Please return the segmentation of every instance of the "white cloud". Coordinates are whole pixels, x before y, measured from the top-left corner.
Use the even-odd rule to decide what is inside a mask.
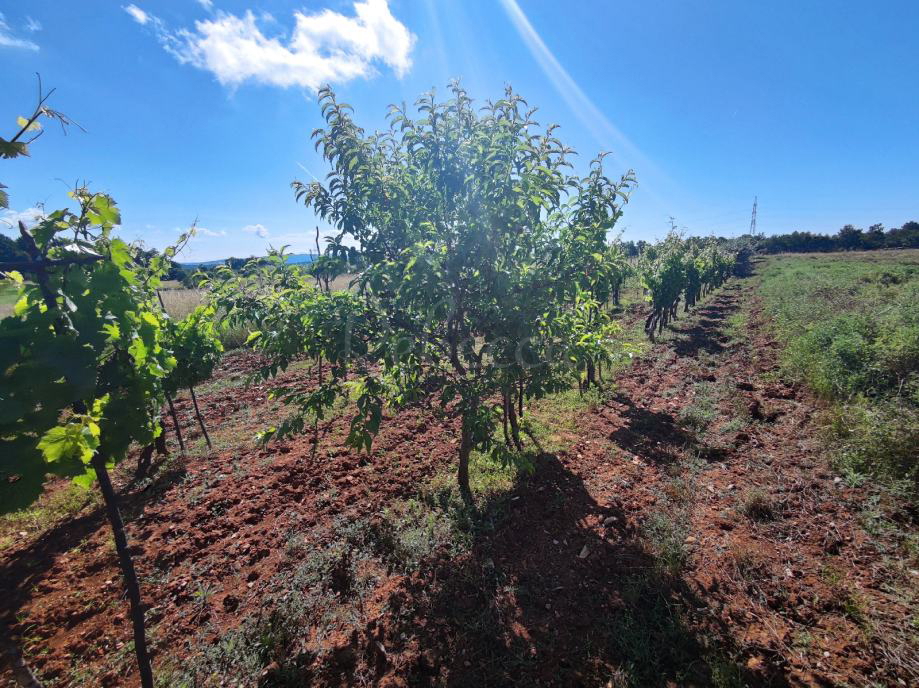
[[[243,227],[243,232],[253,233],[262,238],[268,238],[269,232],[267,228],[260,224],[251,224]]]
[[[201,5],[204,9],[209,11],[213,9],[213,0],[197,0],[199,5]]]
[[[359,0],[354,3],[354,17],[327,9],[315,14],[294,11],[295,26],[290,36],[267,36],[259,25],[273,22],[258,18],[248,9],[242,17],[218,10],[213,18],[195,22],[194,29],[167,30],[159,20],[132,5],[124,8],[142,23],[152,20],[155,31],[164,48],[181,62],[212,73],[222,85],[237,86],[248,81],[282,87],[298,86],[314,90],[325,83],[339,83],[376,74],[375,63],[387,64],[401,78],[411,67],[411,53],[416,37],[392,15],[387,0]],[[131,8],[146,19],[142,22]]]
[[[26,28],[30,32],[34,32],[42,30],[42,24],[38,21],[32,18],[27,16]]]
[[[209,237],[222,237],[227,235],[225,230],[214,231],[204,227],[197,227],[196,230],[198,234]]]
[[[140,8],[133,4],[122,7],[138,24],[145,25],[150,21],[150,15]]]
[[[4,15],[0,12],[0,47],[18,48],[35,51],[39,51],[39,46],[32,41],[24,39],[18,38],[14,36],[8,24],[6,23]]]
[[[18,222],[23,221],[27,226],[33,224],[36,220],[44,215],[43,209],[39,207],[31,207],[21,211],[17,211],[8,208],[0,210],[0,223],[5,224],[14,229],[18,232]]]

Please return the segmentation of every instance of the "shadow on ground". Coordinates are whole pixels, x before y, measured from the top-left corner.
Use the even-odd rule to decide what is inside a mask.
[[[368,663],[385,671],[386,660],[375,647],[396,655],[415,648],[415,664],[398,669],[399,685],[501,686],[660,685],[745,685],[744,673],[721,652],[711,650],[711,636],[700,635],[685,623],[688,610],[705,608],[707,603],[691,594],[678,577],[669,576],[627,524],[626,515],[616,503],[600,505],[591,497],[582,480],[565,465],[565,456],[542,454],[535,476],[520,479],[510,494],[499,497],[505,514],[496,533],[478,535],[470,552],[458,558],[428,563],[392,601],[392,612],[384,635],[378,631],[358,644],[369,649]]]
[[[98,506],[77,517],[61,521],[42,533],[30,546],[4,558],[0,570],[0,619],[5,619],[12,625],[20,609],[34,595],[36,583],[50,572],[59,556],[71,550],[90,535],[103,528],[110,534],[103,506]],[[143,488],[132,492],[122,490],[119,496],[119,505],[125,522],[130,523],[143,506],[181,479],[185,472],[180,463],[167,463],[159,462],[153,468],[154,478],[146,483]],[[133,550],[140,544],[135,541],[128,541]],[[113,561],[115,555],[112,549]]]
[[[712,355],[719,355],[725,351],[731,339],[722,331],[727,318],[740,310],[737,301],[718,298],[707,303],[697,310],[691,324],[687,327],[679,322],[673,324],[671,329],[678,335],[670,344],[677,355],[683,357],[696,357],[702,352]],[[724,292],[729,293],[742,288],[737,284],[731,284],[722,288]]]

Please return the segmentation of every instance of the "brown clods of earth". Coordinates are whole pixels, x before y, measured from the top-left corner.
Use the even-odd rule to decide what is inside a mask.
[[[601,402],[578,410],[575,428],[557,431],[563,451],[533,450],[535,470],[480,504],[478,514],[465,518],[418,496],[422,486],[454,468],[457,423],[425,405],[388,418],[369,455],[346,450],[347,417],[332,418],[315,434],[258,448],[250,436],[281,415],[263,385],[241,386],[238,380],[259,364],[251,353],[231,353],[198,398],[208,424],[222,441],[212,453],[194,451],[163,463],[146,482],[131,483],[130,459],[119,476],[129,538],[138,569],[157,674],[177,676],[230,636],[244,645],[260,632],[263,651],[244,685],[505,686],[918,685],[919,660],[902,631],[916,620],[901,577],[915,575],[887,563],[891,543],[865,529],[864,489],[849,486],[830,470],[815,421],[820,406],[803,391],[778,381],[776,351],[750,280],[732,281],[619,376]],[[0,555],[0,614],[20,637],[29,664],[51,685],[138,686],[117,560],[103,512],[92,502],[79,513],[36,533],[17,534]],[[189,399],[177,403],[186,436],[197,441]],[[398,530],[410,499],[432,513]],[[286,374],[290,384],[311,384],[305,367]],[[730,332],[728,319],[745,312],[742,332]],[[199,674],[194,685],[225,685]],[[68,488],[64,482],[51,485],[49,495]]]

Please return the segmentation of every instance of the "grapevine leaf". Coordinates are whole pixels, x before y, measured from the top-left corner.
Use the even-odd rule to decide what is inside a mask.
[[[94,469],[88,466],[84,472],[73,477],[71,482],[88,491],[93,485],[96,477]]]
[[[128,266],[130,259],[130,254],[128,245],[123,241],[119,239],[113,239],[110,246],[110,253],[112,262],[119,268],[124,268]]]
[[[95,423],[70,423],[52,428],[43,435],[37,446],[42,453],[45,459],[49,463],[72,458],[79,459],[85,463],[89,462],[99,444],[98,434],[99,428]]]
[[[121,330],[117,324],[106,324],[102,326],[102,332],[106,334],[108,341],[113,342],[119,340],[121,337]]]
[[[148,348],[141,337],[135,337],[132,341],[128,349],[128,351],[134,360],[136,366],[141,367],[147,359]]]
[[[42,127],[39,121],[34,121],[30,124],[28,119],[22,116],[17,116],[17,125],[21,128],[26,128],[26,131],[32,132],[35,131],[40,131]]]
[[[29,300],[28,295],[25,294],[19,298],[15,304],[13,310],[14,315],[18,317],[23,315],[28,309],[29,305]]]
[[[23,142],[10,142],[0,137],[0,158],[9,159],[21,156],[29,156],[27,144]]]

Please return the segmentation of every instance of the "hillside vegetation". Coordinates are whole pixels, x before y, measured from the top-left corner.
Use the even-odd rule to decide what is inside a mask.
[[[761,291],[779,339],[784,344],[783,375],[806,383],[831,404],[827,412],[828,439],[833,443],[835,458],[849,480],[858,483],[870,477],[902,482],[901,488],[915,492],[919,478],[919,291],[919,251],[800,256],[768,259],[763,266]]]
[[[70,206],[19,224],[14,259],[1,259],[0,400],[0,650],[11,660],[1,678],[30,686],[260,686],[665,686],[914,685],[919,683],[919,544],[916,503],[919,396],[919,261],[912,251],[760,257],[756,238],[686,237],[674,227],[657,243],[624,244],[615,233],[637,180],[631,171],[611,176],[603,152],[577,170],[573,152],[513,89],[479,107],[456,81],[443,101],[433,91],[388,112],[389,129],[368,134],[328,86],[318,93],[323,126],[311,135],[329,170],[321,180],[291,182],[292,194],[333,231],[323,252],[307,264],[292,264],[285,247],[188,276],[174,262],[197,230],[194,226],[161,252],[118,238],[123,218],[113,197],[81,186],[69,192]],[[5,158],[28,156],[45,120],[67,121],[40,90],[37,107],[0,146]]]

